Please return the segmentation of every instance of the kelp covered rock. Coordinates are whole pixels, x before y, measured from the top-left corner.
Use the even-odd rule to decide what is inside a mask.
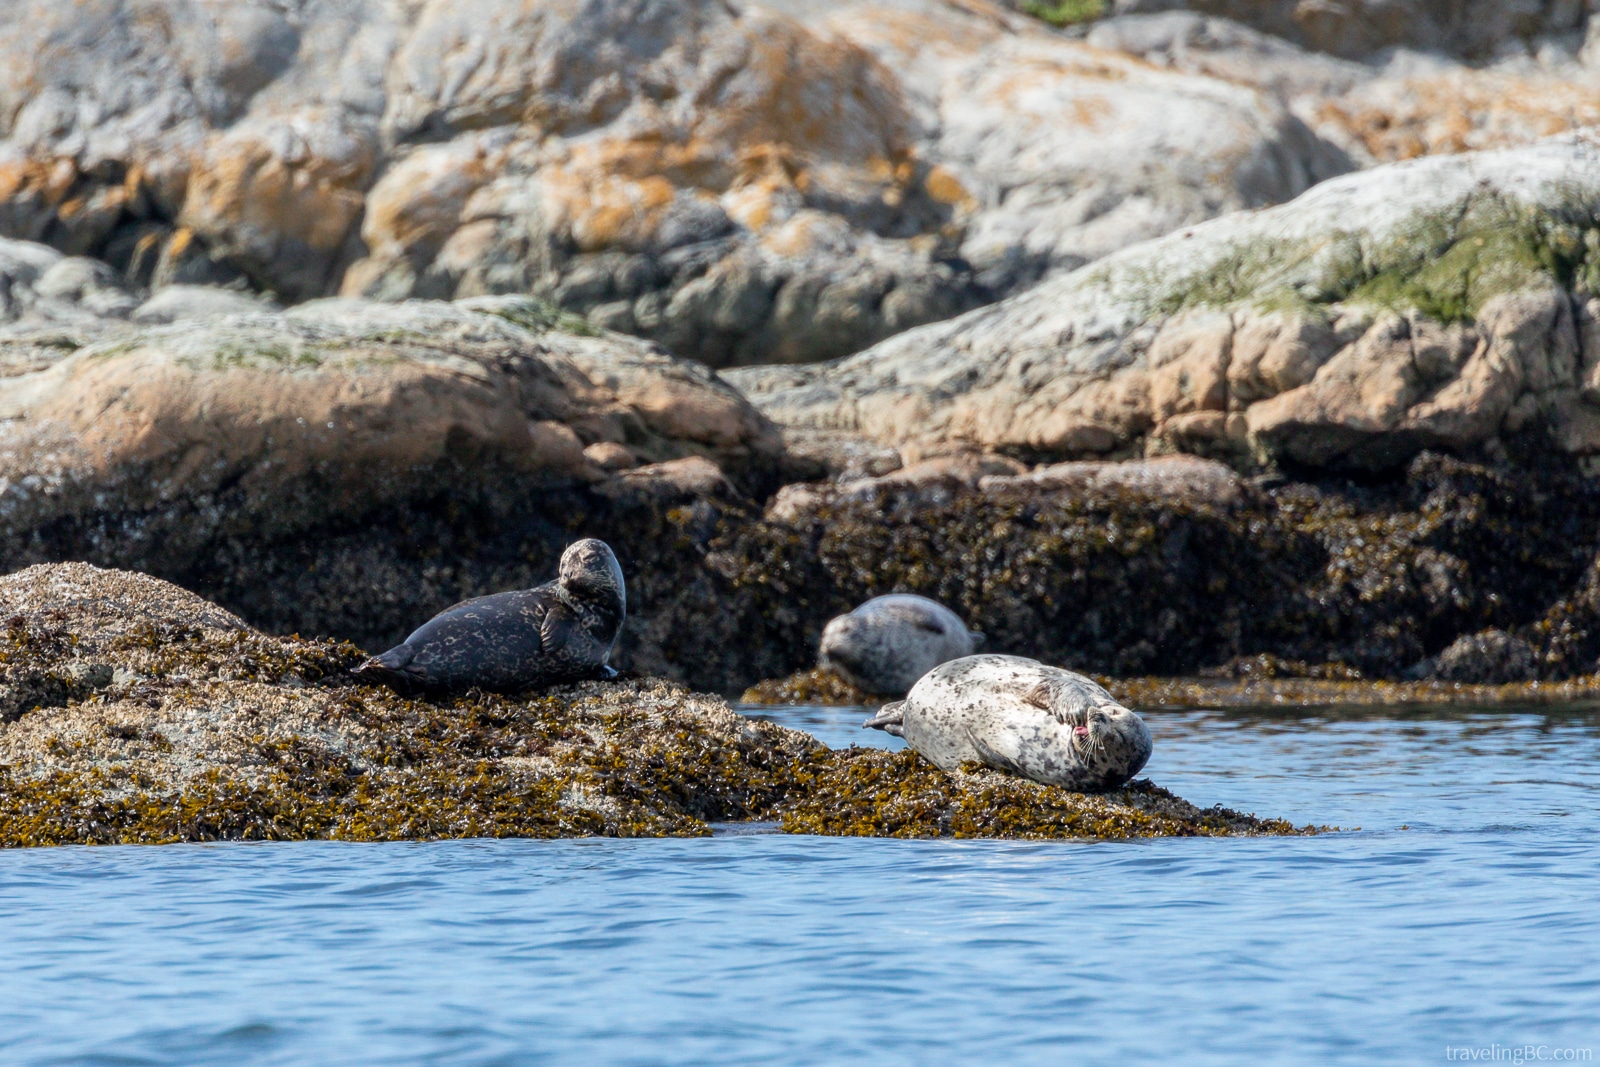
[[[653,680],[583,684],[516,699],[473,692],[443,704],[407,700],[385,689],[355,684],[347,672],[363,655],[348,643],[267,637],[197,597],[149,577],[70,564],[36,567],[0,580],[0,708],[0,846],[234,839],[646,836],[705,834],[710,821],[781,818],[789,831],[848,834],[1116,837],[1224,832],[1291,832],[1289,825],[1197,810],[1148,786],[1136,786],[1105,799],[1076,796],[1022,782],[953,779],[912,757],[829,751],[805,734],[738,716],[723,701]],[[863,812],[863,790],[887,785],[923,799],[916,811]],[[64,680],[57,690],[40,687],[41,676]]]
[[[747,615],[750,635],[793,650],[793,659],[768,679],[811,667],[826,618],[876,594],[912,591],[948,604],[989,636],[989,647],[1109,676],[1192,675],[1263,656],[1328,676],[1394,680],[1428,674],[1451,643],[1492,627],[1512,633],[1519,656],[1485,659],[1471,681],[1568,678],[1593,673],[1600,650],[1600,615],[1593,590],[1600,487],[1570,465],[1536,472],[1424,454],[1395,477],[1291,481],[1241,479],[1220,465],[1189,459],[1045,468],[1028,476],[940,477],[884,477],[784,489],[761,522],[741,525],[712,545],[711,558],[739,591],[738,603],[764,605]],[[827,678],[801,676],[768,691],[829,698]]]
[[[895,752],[851,750],[849,754],[834,753],[826,770],[804,780],[806,788],[780,807],[784,831],[848,836],[1057,838],[1062,837],[1128,838],[1182,836],[1287,835],[1318,832],[1316,827],[1297,828],[1285,820],[1261,819],[1224,808],[1201,809],[1142,779],[1100,797],[1074,794],[968,763],[955,774],[945,774],[908,749]]]

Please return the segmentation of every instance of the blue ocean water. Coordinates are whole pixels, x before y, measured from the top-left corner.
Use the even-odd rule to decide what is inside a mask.
[[[796,1064],[1455,1063],[1486,1050],[1506,1064],[1600,1048],[1600,712],[1581,710],[1481,713],[1439,709],[1412,714],[1148,713],[1157,748],[1148,776],[1193,801],[1361,829],[1308,839],[1053,843],[833,840],[734,831],[688,841],[483,841],[380,845],[318,843],[35,850],[0,853],[0,1062],[7,1064]],[[776,709],[761,713],[811,730],[832,744],[890,739],[857,731],[860,709]]]

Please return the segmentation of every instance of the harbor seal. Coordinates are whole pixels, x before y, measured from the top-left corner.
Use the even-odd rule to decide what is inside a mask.
[[[929,598],[910,594],[893,594],[870,599],[849,613],[830,620],[824,629],[819,648],[819,662],[866,692],[897,696],[906,694],[921,676],[943,662],[974,654],[984,635],[969,630],[957,614]]]
[[[616,675],[606,663],[626,614],[625,582],[616,556],[605,542],[589,538],[570,545],[561,556],[558,579],[530,589],[500,593],[464,601],[436,615],[397,646],[360,664],[356,673],[404,691],[449,692],[475,687],[509,693],[528,688]]]
[[[1105,689],[1079,674],[1022,657],[980,654],[939,665],[918,681],[904,700],[887,704],[863,725],[903,737],[910,747],[945,771],[953,771],[968,760],[1078,792],[1106,791],[1123,785],[1147,763],[1153,746],[1143,719],[1116,702]]]

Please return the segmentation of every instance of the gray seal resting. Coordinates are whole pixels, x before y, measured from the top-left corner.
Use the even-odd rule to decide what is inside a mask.
[[[823,630],[818,661],[866,692],[888,695],[904,695],[924,674],[943,662],[974,654],[984,635],[970,630],[956,614],[931,599],[911,594],[893,594],[870,599],[848,614],[831,619]]]
[[[979,655],[944,663],[921,678],[903,701],[889,703],[863,725],[903,737],[910,747],[945,771],[953,771],[969,760],[1080,793],[1115,789],[1130,780],[1147,762],[1153,748],[1147,727],[1139,716],[1117,703],[1105,689],[1079,674],[1018,656]]]
[[[441,612],[410,635],[405,642],[360,664],[357,674],[404,691],[448,692],[474,687],[508,693],[534,687],[616,675],[606,663],[625,616],[625,586],[619,563],[607,543],[587,538],[570,545],[561,556],[558,579],[531,589],[500,593],[464,601]]]

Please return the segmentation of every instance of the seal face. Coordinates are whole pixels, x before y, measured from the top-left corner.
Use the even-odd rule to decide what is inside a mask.
[[[500,593],[464,601],[441,612],[411,634],[405,642],[361,664],[356,672],[403,691],[449,692],[475,687],[506,692],[616,674],[606,664],[625,616],[625,587],[620,565],[609,546],[597,539],[583,539],[566,548],[561,559],[557,579],[532,589]]]
[[[888,704],[863,725],[904,737],[910,747],[945,771],[954,771],[967,760],[1082,793],[1104,791],[1122,786],[1147,763],[1153,747],[1144,720],[1115,701],[1101,686],[1078,674],[1018,656],[977,655],[942,664],[920,679],[904,700]]]
[[[824,628],[819,651],[819,661],[861,689],[887,695],[904,695],[923,675],[945,661],[972,655],[984,636],[969,629],[955,613],[931,599],[911,594],[893,594],[870,599],[848,614],[834,618]]]

